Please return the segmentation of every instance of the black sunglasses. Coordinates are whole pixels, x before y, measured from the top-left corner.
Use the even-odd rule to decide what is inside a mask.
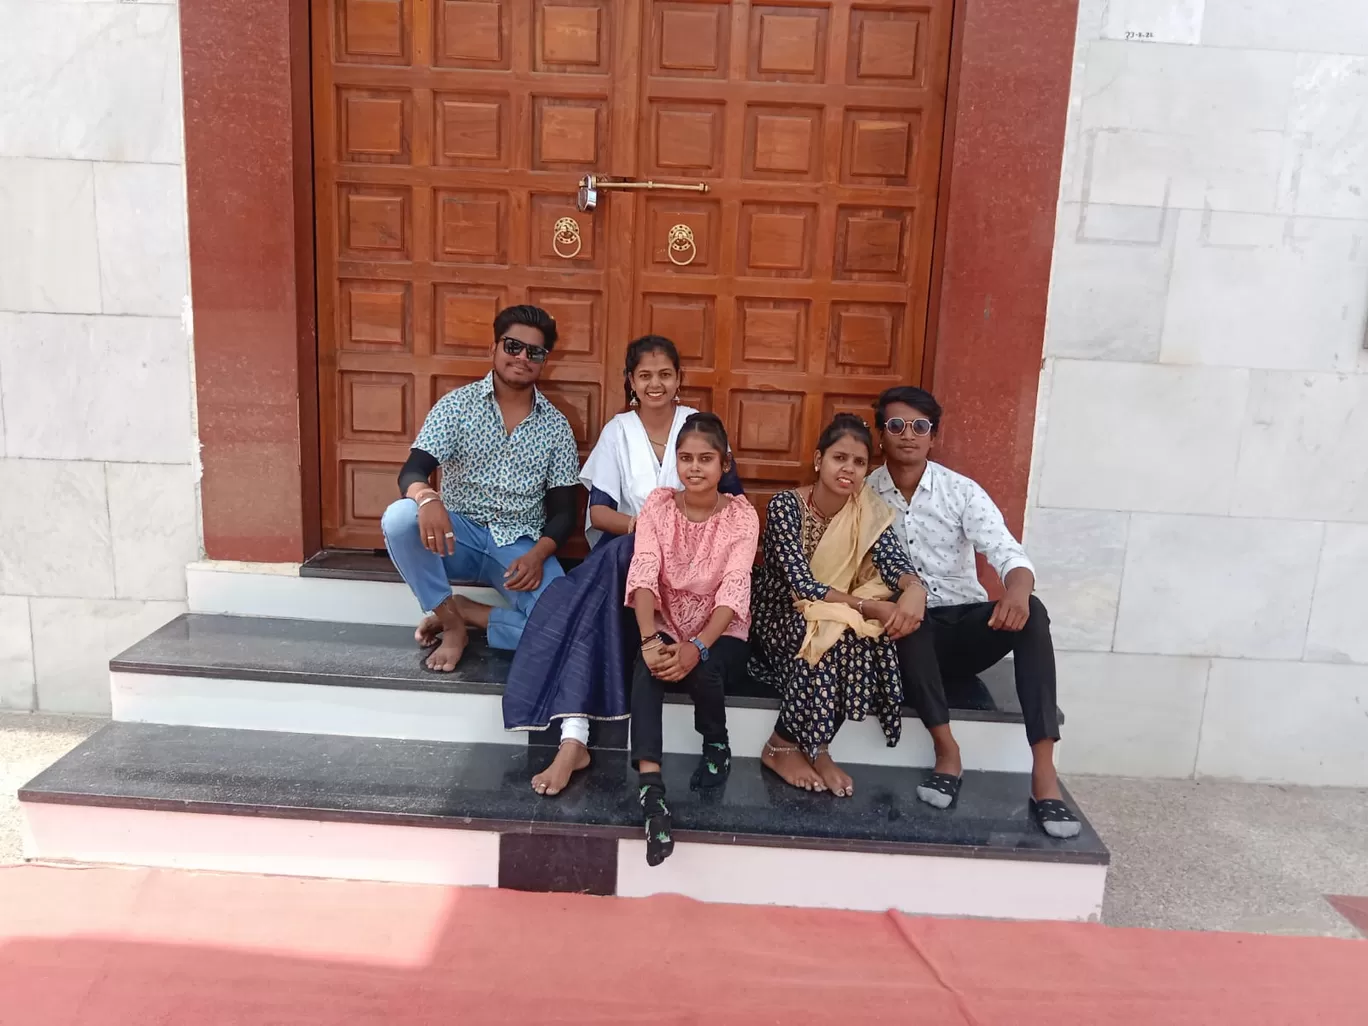
[[[920,418],[910,421],[900,417],[888,418],[885,424],[885,429],[892,435],[900,435],[910,427],[914,435],[925,436],[931,433],[933,426],[931,420],[924,418]]]
[[[512,337],[505,336],[500,340],[504,352],[511,357],[516,357],[525,352],[527,359],[534,363],[543,363],[547,358],[549,352],[547,348],[527,343]]]

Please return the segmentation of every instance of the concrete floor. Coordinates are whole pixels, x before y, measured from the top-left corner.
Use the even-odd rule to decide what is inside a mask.
[[[1368,790],[1321,789],[1198,781],[1167,781],[1101,777],[1070,777],[1067,784],[1109,846],[1113,856],[1103,920],[1111,925],[1358,937],[1357,932],[1324,901],[1323,894],[1368,895]],[[99,727],[101,720],[40,715],[0,713],[0,864],[21,859],[17,788]]]

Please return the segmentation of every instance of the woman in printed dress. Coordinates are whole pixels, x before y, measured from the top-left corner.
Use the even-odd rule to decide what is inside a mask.
[[[663,742],[663,700],[667,686],[687,691],[693,699],[696,728],[702,737],[702,755],[690,782],[693,789],[715,788],[726,782],[731,762],[724,696],[726,679],[745,665],[750,621],[751,579],[759,532],[758,514],[744,497],[723,494],[718,487],[731,459],[721,419],[710,413],[694,413],[679,431],[676,454],[681,489],[662,488],[652,492],[637,518],[635,551],[627,577],[626,598],[634,611],[642,642],[632,676],[630,748],[632,764],[639,774],[638,797],[644,813],[648,865],[659,865],[673,850],[672,826],[661,769]]]
[[[589,494],[585,533],[593,550],[588,559],[560,580],[553,582],[534,609],[510,669],[503,700],[506,729],[541,730],[560,720],[560,745],[552,764],[532,777],[533,789],[547,797],[561,793],[575,772],[589,766],[589,719],[622,720],[629,715],[627,689],[630,670],[639,641],[634,619],[620,602],[633,552],[633,533],[637,515],[653,489],[682,487],[676,471],[675,443],[682,425],[696,410],[678,402],[682,378],[679,354],[671,339],[649,334],[632,342],[627,348],[624,382],[626,409],[606,424],[579,477]],[[721,491],[740,495],[742,486],[731,470],[721,482]]]
[[[869,428],[855,415],[839,414],[822,434],[815,455],[816,484],[776,494],[769,503],[763,542],[763,563],[755,579],[750,674],[771,684],[781,697],[780,715],[762,756],[762,764],[793,786],[849,798],[855,789],[851,777],[833,761],[827,749],[843,722],[877,716],[889,747],[899,742],[904,685],[894,641],[918,628],[925,613],[926,592],[892,529],[893,513],[886,503],[863,487],[873,448]]]

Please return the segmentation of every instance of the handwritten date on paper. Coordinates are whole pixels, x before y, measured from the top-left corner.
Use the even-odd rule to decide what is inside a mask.
[[[1125,32],[1124,38],[1128,41],[1152,41],[1155,37],[1154,31],[1145,31],[1129,30]]]

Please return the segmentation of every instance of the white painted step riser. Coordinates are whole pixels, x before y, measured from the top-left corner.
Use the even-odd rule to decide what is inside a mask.
[[[500,696],[162,675],[117,671],[111,673],[112,710],[115,721],[466,743],[526,744],[527,732],[504,730]],[[831,747],[833,759],[854,764],[930,767],[934,760],[929,736],[918,719],[905,720],[902,741],[889,749],[875,719],[844,725]],[[1017,724],[958,719],[952,723],[968,769],[1028,773],[1031,763],[1023,727]],[[757,756],[773,729],[776,712],[764,709],[728,708],[728,727],[735,754]],[[669,753],[695,753],[700,748],[691,705],[670,703],[664,707],[664,749]]]
[[[300,577],[295,573],[261,573],[229,571],[193,564],[187,568],[188,609],[193,613],[201,613],[288,618],[337,622],[408,626],[415,626],[423,613],[406,584],[392,582]],[[485,604],[505,605],[495,589],[461,587],[453,590]]]
[[[1088,921],[1100,917],[1107,867],[1022,860],[860,853],[678,841],[672,858],[658,868],[645,865],[643,841],[619,840],[617,855],[617,894],[623,898],[675,892],[701,901],[878,911],[894,908],[912,914]],[[38,861],[117,865],[446,885],[498,886],[499,834],[486,831],[201,814],[24,802],[25,856]]]

